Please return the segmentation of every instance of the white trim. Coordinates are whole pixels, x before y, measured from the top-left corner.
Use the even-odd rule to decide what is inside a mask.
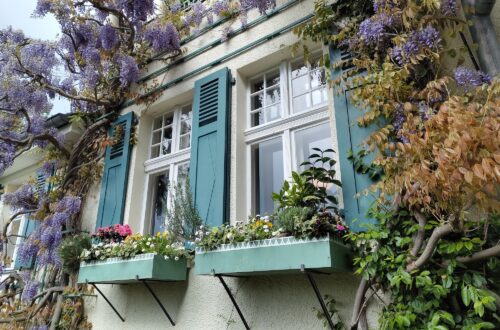
[[[176,153],[166,155],[148,160],[144,162],[144,169],[146,174],[154,174],[163,170],[167,166],[172,163],[184,162],[190,160],[190,153],[191,149],[187,148]]]

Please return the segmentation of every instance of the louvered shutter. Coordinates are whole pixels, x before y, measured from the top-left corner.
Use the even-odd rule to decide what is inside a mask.
[[[344,209],[344,215],[347,222],[350,226],[351,230],[356,231],[364,230],[363,223],[371,223],[375,222],[366,215],[369,208],[374,201],[374,197],[370,195],[366,196],[362,192],[374,183],[372,179],[366,174],[361,174],[356,171],[352,162],[348,158],[348,154],[351,150],[355,154],[362,149],[363,141],[372,133],[377,129],[376,125],[371,125],[367,127],[362,127],[358,125],[358,119],[364,114],[365,110],[359,109],[353,105],[350,99],[350,91],[344,84],[342,92],[334,91],[334,108],[339,152]],[[331,63],[335,63],[348,60],[350,57],[350,53],[341,50],[330,48],[330,57]],[[332,78],[336,79],[348,71],[354,69],[354,66],[342,65],[341,67],[332,69]],[[364,162],[369,164],[373,159],[373,155],[364,158]]]
[[[112,125],[109,132],[109,136],[115,136],[118,127],[121,127],[122,134],[120,136],[120,140],[111,146],[106,147],[105,161],[100,194],[100,198],[96,223],[96,228],[119,224],[123,223],[123,215],[126,197],[128,176],[131,146],[130,141],[133,122],[133,111],[119,117]]]
[[[229,166],[229,153],[230,147],[229,132],[230,98],[230,71],[226,67],[195,82],[193,109],[192,142],[191,153],[190,180],[194,200],[200,214],[205,223],[211,226],[221,225],[226,219],[228,203]]]

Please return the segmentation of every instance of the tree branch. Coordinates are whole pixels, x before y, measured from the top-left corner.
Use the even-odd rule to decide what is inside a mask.
[[[427,220],[423,214],[417,211],[418,212],[413,212],[415,217],[418,222],[419,228],[415,237],[414,238],[414,244],[412,249],[409,253],[414,257],[416,257],[422,246],[425,238],[425,226],[427,222]]]
[[[500,244],[494,246],[475,253],[469,256],[459,257],[457,257],[456,261],[466,264],[471,263],[475,263],[483,261],[493,257],[500,256]]]
[[[359,321],[359,316],[361,313],[362,309],[362,305],[364,304],[366,292],[369,286],[368,280],[367,280],[363,278],[360,283],[357,290],[354,301],[352,314],[351,325],[351,330],[352,330],[356,329]]]
[[[434,251],[436,246],[441,238],[453,232],[453,228],[450,224],[446,224],[439,227],[435,228],[424,249],[424,250],[418,259],[408,264],[406,268],[407,272],[411,272],[419,268],[425,264],[431,257]]]

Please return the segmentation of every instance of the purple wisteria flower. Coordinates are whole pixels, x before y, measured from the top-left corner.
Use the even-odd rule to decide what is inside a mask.
[[[219,16],[223,13],[227,13],[229,10],[229,4],[227,0],[221,0],[214,2],[211,9],[215,15]]]
[[[119,59],[120,67],[120,81],[123,88],[129,86],[139,78],[139,69],[137,64],[134,58],[128,55],[124,55]]]
[[[28,303],[29,302],[35,297],[38,292],[39,284],[40,284],[38,281],[34,280],[33,281],[29,280],[24,283],[23,293],[22,291],[21,299],[24,303]]]
[[[392,59],[399,65],[403,65],[410,62],[411,57],[415,56],[421,52],[425,49],[435,50],[439,48],[441,40],[440,34],[433,26],[428,26],[424,28],[417,31],[412,32],[405,43],[401,46],[395,46],[391,49],[389,53]]]
[[[454,78],[458,85],[465,89],[467,91],[474,87],[480,86],[484,84],[491,84],[492,78],[488,75],[481,71],[468,68],[464,66],[459,66],[454,71]]]
[[[39,251],[39,247],[36,241],[33,236],[30,237],[21,244],[18,250],[17,255],[17,259],[20,263],[25,264],[27,264],[31,262],[37,255]]]
[[[148,29],[144,34],[144,39],[150,43],[153,48],[155,52],[172,52],[180,49],[180,39],[179,34],[177,30],[173,24],[169,23],[162,26],[155,26]]]
[[[446,16],[452,16],[456,15],[457,5],[456,0],[441,0],[441,12]]]
[[[380,21],[375,20],[371,18],[368,18],[361,22],[359,29],[359,36],[366,44],[371,45],[375,45],[382,41],[385,33],[385,25]]]
[[[100,36],[102,48],[103,48],[108,51],[112,50],[118,43],[119,42],[118,37],[116,31],[112,26],[108,25],[104,25],[103,27],[102,25],[100,32]]]
[[[35,194],[36,190],[32,185],[28,184],[24,184],[14,192],[4,194],[3,198],[3,202],[8,205],[10,205],[11,209],[16,210],[30,210],[36,208],[37,204],[37,199]]]
[[[270,9],[275,8],[276,4],[276,0],[241,0],[240,3],[242,12],[247,12],[251,9],[256,8],[258,9],[261,15],[265,14],[268,9]]]

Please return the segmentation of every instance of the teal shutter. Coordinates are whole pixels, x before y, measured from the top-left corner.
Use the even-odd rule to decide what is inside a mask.
[[[339,152],[341,177],[344,207],[344,216],[352,231],[360,231],[365,229],[362,223],[374,223],[374,220],[369,218],[366,213],[374,201],[374,197],[370,195],[366,196],[362,192],[374,183],[367,174],[361,174],[356,171],[352,162],[348,158],[348,154],[350,150],[356,155],[361,149],[364,140],[377,129],[376,125],[371,125],[367,127],[363,127],[359,126],[357,120],[363,115],[365,111],[357,108],[351,103],[350,96],[350,90],[343,84],[343,89],[339,94],[338,90],[334,92],[334,108]],[[350,54],[341,50],[330,48],[330,60],[332,64],[349,59]],[[337,79],[344,73],[354,68],[345,65],[338,68],[334,68],[332,72],[332,78]],[[364,158],[365,163],[373,161],[373,156]]]
[[[112,125],[109,132],[110,136],[114,136],[117,127],[121,127],[123,133],[118,141],[114,145],[106,147],[104,169],[101,186],[100,198],[96,223],[96,228],[119,224],[123,223],[123,215],[126,197],[131,146],[130,141],[133,122],[133,111],[119,117]]]
[[[33,220],[31,220],[27,217],[26,216],[21,232],[20,230],[19,235],[23,236],[23,240],[26,241],[26,240],[34,231],[39,225],[39,221]],[[27,262],[21,263],[19,259],[17,257],[14,263],[13,268],[17,270],[21,269],[30,269],[33,267],[34,263],[34,258],[30,260]]]
[[[230,95],[230,71],[226,67],[195,82],[193,109],[192,140],[191,153],[190,180],[194,201],[204,222],[211,226],[219,226],[226,220],[228,201],[229,167],[229,159],[230,141],[229,137]]]

